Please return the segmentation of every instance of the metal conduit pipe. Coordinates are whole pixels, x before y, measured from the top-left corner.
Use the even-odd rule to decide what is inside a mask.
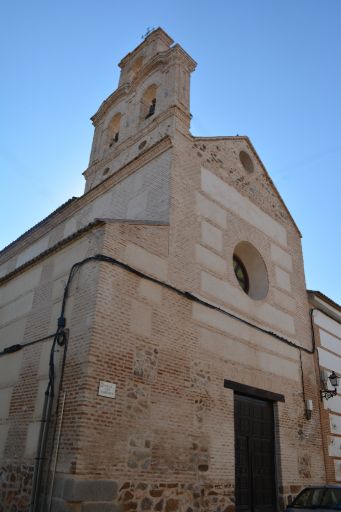
[[[63,421],[64,409],[66,394],[64,390],[63,397],[61,408],[60,419],[58,428],[58,432],[56,446],[55,460],[54,461],[51,479],[50,492],[49,490],[48,505],[47,510],[50,512],[52,503],[52,498],[55,476],[59,450],[61,431],[62,423]]]
[[[33,478],[32,485],[32,494],[30,508],[30,512],[37,510],[36,505],[39,498],[37,490],[38,488],[37,484],[39,479],[40,469],[41,454],[42,440],[44,435],[46,414],[49,398],[49,394],[46,389],[43,407],[42,417],[40,427],[38,442],[38,446],[37,453],[35,461]]]
[[[49,367],[49,380],[45,395],[43,410],[36,457],[32,487],[32,497],[30,507],[30,512],[39,512],[43,511],[42,505],[40,499],[42,492],[42,483],[44,467],[46,459],[46,451],[50,428],[52,412],[55,396],[55,364],[54,357],[56,346],[61,346],[65,345],[64,351],[63,364],[65,362],[66,334],[63,327],[59,327],[53,341],[50,354]]]
[[[32,499],[30,508],[30,512],[46,512],[40,510],[39,502],[41,491],[41,485],[43,465],[44,461],[52,408],[54,397],[54,360],[53,356],[56,343],[61,346],[65,344],[62,371],[63,375],[66,360],[67,342],[67,337],[65,327],[66,321],[64,314],[70,286],[74,276],[79,269],[86,263],[95,261],[108,263],[124,269],[152,282],[154,282],[194,302],[202,304],[265,334],[273,337],[286,344],[306,353],[311,354],[315,353],[315,341],[313,336],[312,343],[312,348],[308,349],[299,345],[295,342],[267,329],[255,324],[205,300],[204,299],[184,290],[179,289],[167,283],[146,274],[134,268],[123,262],[109,256],[101,254],[97,254],[74,264],[70,269],[69,276],[64,291],[61,312],[58,322],[58,329],[54,339],[50,357],[50,376],[52,396],[49,387],[45,398],[43,412],[42,423],[40,431],[32,488]],[[60,384],[57,396],[58,401],[61,388]],[[52,440],[52,450],[53,448],[54,434]]]

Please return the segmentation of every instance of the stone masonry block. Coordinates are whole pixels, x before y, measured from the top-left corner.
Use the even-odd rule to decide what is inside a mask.
[[[67,501],[73,502],[78,501],[106,501],[116,499],[118,486],[116,482],[111,480],[80,480],[72,478],[67,478],[64,483],[63,498]]]
[[[223,243],[222,231],[217,228],[211,224],[205,221],[201,222],[202,234],[202,242],[214,248],[217,251],[222,251]]]
[[[53,494],[54,498],[61,498],[63,497],[63,493],[65,478],[64,476],[57,473],[56,472],[53,488]]]
[[[131,318],[130,327],[131,331],[139,335],[149,337],[151,332],[151,323],[152,311],[151,306],[136,301],[132,301]]]

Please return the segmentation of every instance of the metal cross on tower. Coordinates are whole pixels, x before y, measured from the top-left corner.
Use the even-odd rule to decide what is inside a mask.
[[[145,34],[143,35],[142,35],[141,39],[145,39],[149,34],[155,30],[155,28],[153,27],[147,27],[147,30]]]

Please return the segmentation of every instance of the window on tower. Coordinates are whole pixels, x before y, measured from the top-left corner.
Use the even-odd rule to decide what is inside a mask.
[[[154,114],[155,110],[156,100],[156,98],[153,98],[150,104],[148,112],[146,116],[146,119]]]
[[[108,126],[107,130],[108,136],[107,134],[108,143],[109,147],[111,147],[116,143],[118,142],[119,138],[119,134],[121,119],[121,114],[117,112],[111,120]]]
[[[155,84],[153,84],[146,89],[141,99],[140,117],[141,121],[147,119],[152,116],[154,115],[156,107],[156,96],[157,88]]]

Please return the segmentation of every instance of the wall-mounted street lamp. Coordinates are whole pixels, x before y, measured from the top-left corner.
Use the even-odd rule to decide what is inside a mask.
[[[327,380],[322,380],[324,388],[324,389],[320,390],[321,395],[321,399],[325,398],[327,400],[331,398],[337,394],[337,388],[339,385],[339,381],[340,379],[338,375],[333,371],[332,372],[328,377],[332,387],[334,387],[333,391],[327,388]]]

